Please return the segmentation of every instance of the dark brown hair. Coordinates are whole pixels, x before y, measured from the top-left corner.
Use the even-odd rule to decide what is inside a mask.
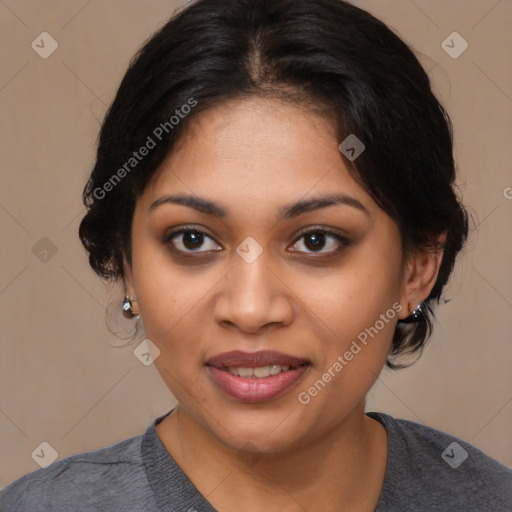
[[[355,134],[367,148],[354,162],[347,161],[355,178],[397,223],[400,229],[404,253],[437,249],[437,237],[446,230],[447,234],[439,275],[419,318],[398,322],[387,364],[391,369],[403,366],[394,363],[396,356],[421,350],[431,334],[434,303],[438,303],[468,233],[468,215],[454,192],[455,180],[451,125],[448,115],[432,93],[428,76],[409,47],[383,23],[365,11],[340,0],[200,0],[185,8],[154,35],[133,58],[103,123],[99,137],[96,163],[82,196],[88,210],[80,225],[79,236],[89,255],[90,264],[97,274],[106,279],[123,278],[123,255],[131,262],[131,226],[135,203],[149,181],[190,121],[202,111],[229,99],[259,95],[277,95],[297,103],[314,103],[328,108],[330,116],[337,121],[340,142],[349,134]],[[148,136],[156,143],[143,158],[133,160],[134,152],[148,143]]]

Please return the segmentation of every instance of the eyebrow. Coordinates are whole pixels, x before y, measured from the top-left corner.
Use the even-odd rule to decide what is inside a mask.
[[[330,194],[328,195],[314,197],[287,204],[280,208],[280,220],[289,219],[314,210],[335,205],[344,205],[352,207],[370,216],[369,212],[363,204],[356,198],[343,194]],[[161,197],[152,203],[149,209],[151,211],[163,204],[176,204],[186,206],[194,209],[202,213],[222,218],[228,216],[228,210],[219,204],[211,200],[194,195],[180,194],[174,194]]]

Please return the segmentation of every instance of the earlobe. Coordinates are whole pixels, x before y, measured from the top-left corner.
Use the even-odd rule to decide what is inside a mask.
[[[426,300],[435,284],[438,276],[442,260],[444,243],[446,238],[446,231],[438,239],[438,248],[435,250],[424,251],[412,253],[407,262],[403,280],[403,288],[400,301],[403,307],[399,315],[399,319],[405,319],[412,315],[422,303]]]
[[[131,265],[123,258],[124,286],[125,290],[125,294],[123,302],[122,309],[123,315],[127,318],[132,318],[136,316],[140,315],[140,312],[134,285],[133,275]]]
[[[133,275],[131,265],[127,262],[126,258],[123,258],[123,270],[124,278],[123,276],[125,290],[125,294],[131,296],[135,295],[135,292],[133,280]]]

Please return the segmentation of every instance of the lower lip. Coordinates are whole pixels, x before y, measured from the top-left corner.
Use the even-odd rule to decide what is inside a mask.
[[[307,369],[309,365],[302,365],[302,366],[271,376],[263,378],[253,377],[240,377],[232,374],[225,370],[210,366],[208,368],[216,383],[228,394],[240,401],[250,403],[255,403],[267,401],[277,396],[292,386],[304,373]]]

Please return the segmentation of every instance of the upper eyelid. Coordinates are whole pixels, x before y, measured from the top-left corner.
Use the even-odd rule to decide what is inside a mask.
[[[340,233],[337,229],[318,225],[316,226],[312,226],[305,228],[301,229],[295,236],[297,238],[310,233],[315,232],[322,232],[329,235],[336,236],[343,238],[347,238],[347,235]],[[341,231],[343,230],[338,230]]]

